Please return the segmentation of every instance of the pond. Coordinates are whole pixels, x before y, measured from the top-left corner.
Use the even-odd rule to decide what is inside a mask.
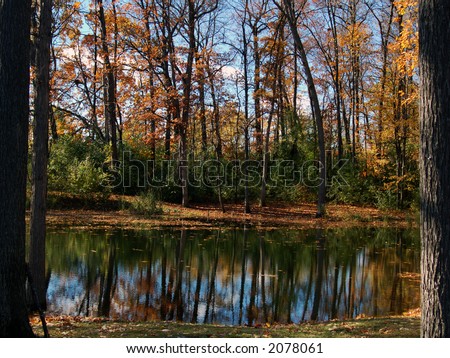
[[[218,230],[118,230],[114,231],[82,230],[50,231],[47,238],[48,295],[48,311],[54,314],[89,316],[102,316],[127,320],[174,320],[196,323],[217,323],[231,325],[253,325],[278,322],[285,323],[399,314],[419,306],[420,296],[419,286],[420,252],[419,234],[417,230],[360,228],[323,230],[259,230],[240,228],[229,228]]]

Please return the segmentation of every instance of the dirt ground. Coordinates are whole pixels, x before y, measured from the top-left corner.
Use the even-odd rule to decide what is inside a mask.
[[[227,225],[234,225],[241,226],[245,224],[258,228],[270,228],[283,227],[308,229],[309,228],[333,228],[362,226],[369,227],[417,227],[417,215],[411,212],[391,211],[387,212],[373,208],[331,204],[327,206],[327,213],[325,217],[319,219],[315,218],[316,208],[315,204],[305,204],[293,205],[278,203],[273,203],[269,206],[264,208],[254,205],[251,209],[251,214],[245,214],[242,205],[226,204],[224,214],[218,206],[201,204],[193,205],[188,208],[184,208],[180,205],[163,203],[163,214],[146,217],[138,215],[126,210],[108,211],[78,209],[74,210],[49,210],[47,218],[48,226],[96,227],[101,228],[119,227],[126,228],[155,228],[160,227],[211,228]]]

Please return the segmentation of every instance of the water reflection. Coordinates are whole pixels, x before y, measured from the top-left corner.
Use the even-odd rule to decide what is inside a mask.
[[[213,231],[174,231],[164,230],[142,231],[83,231],[51,232],[48,236],[48,269],[51,273],[48,290],[49,310],[55,313],[89,316],[102,316],[133,320],[175,320],[195,323],[254,324],[269,322],[294,322],[356,317],[361,315],[372,316],[403,312],[419,305],[419,282],[418,277],[420,258],[418,235],[416,230],[374,229],[351,229],[292,231],[260,231],[244,229],[230,229]]]

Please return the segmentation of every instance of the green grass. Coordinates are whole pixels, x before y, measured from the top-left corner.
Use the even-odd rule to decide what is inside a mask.
[[[261,337],[282,338],[347,338],[358,337],[381,338],[416,338],[420,336],[420,319],[416,317],[396,317],[368,318],[344,321],[335,321],[323,323],[307,323],[295,325],[277,325],[271,326],[267,325],[254,327],[192,324],[169,322],[129,322],[113,321],[97,318],[91,319],[61,317],[49,318],[48,323],[49,332],[51,337],[65,337],[76,338],[80,337],[103,338],[184,338],[188,337],[207,338],[257,338]],[[38,335],[42,335],[42,328],[38,319],[32,320],[34,332]]]

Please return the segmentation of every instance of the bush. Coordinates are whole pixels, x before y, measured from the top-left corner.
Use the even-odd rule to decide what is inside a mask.
[[[142,215],[146,217],[153,217],[151,216],[162,214],[163,212],[161,205],[158,199],[156,194],[152,190],[148,190],[142,193],[134,199],[131,203],[130,207],[131,211],[137,214]]]
[[[104,184],[107,182],[108,176],[101,168],[97,168],[95,164],[89,157],[81,161],[75,160],[72,165],[68,168],[66,188],[65,188],[67,192],[74,194],[78,194],[83,196],[94,193],[101,193],[107,196],[110,193],[108,188]]]
[[[388,190],[380,190],[375,193],[376,198],[376,202],[375,204],[378,209],[385,210],[390,209],[394,209],[398,207],[397,195],[394,191]]]
[[[108,157],[108,149],[97,143],[86,140],[78,139],[71,137],[62,137],[52,145],[49,161],[48,174],[48,187],[50,191],[56,191],[85,196],[95,193],[107,196],[110,194],[110,190],[103,184],[107,182],[108,175],[103,172],[102,168]]]
[[[377,202],[376,194],[380,189],[380,185],[374,177],[369,175],[366,175],[363,170],[356,166],[348,165],[341,169],[341,174],[345,182],[337,181],[332,181],[331,185],[328,189],[328,197],[335,202],[341,204],[349,204],[372,205]]]

